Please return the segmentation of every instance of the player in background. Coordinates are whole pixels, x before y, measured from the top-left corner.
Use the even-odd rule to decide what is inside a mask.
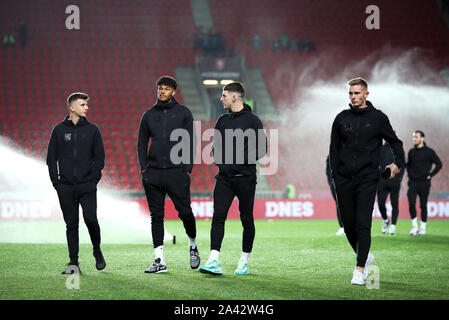
[[[425,139],[425,133],[417,129],[413,134],[413,148],[409,150],[406,167],[409,179],[408,184],[408,190],[407,195],[409,204],[409,208],[412,225],[410,235],[414,235],[418,234],[422,236],[426,234],[427,212],[427,202],[431,186],[431,179],[442,169],[442,162],[434,150],[428,147],[424,141]],[[421,212],[421,223],[419,229],[418,226],[416,207],[416,197],[419,195]],[[435,165],[432,171],[432,165]]]

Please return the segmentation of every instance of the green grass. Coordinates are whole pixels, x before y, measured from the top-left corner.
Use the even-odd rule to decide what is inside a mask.
[[[365,287],[350,286],[350,282],[355,262],[355,255],[344,237],[334,236],[338,226],[335,221],[256,221],[256,236],[253,253],[250,258],[250,275],[237,277],[233,273],[241,251],[241,221],[229,220],[226,224],[226,232],[221,252],[221,263],[225,275],[219,277],[201,274],[198,270],[190,270],[188,254],[188,241],[180,221],[166,221],[166,229],[177,236],[177,244],[167,242],[164,249],[168,272],[164,274],[143,274],[153,258],[153,252],[149,232],[130,229],[119,224],[106,221],[101,222],[103,243],[102,248],[108,265],[104,271],[96,271],[85,225],[80,224],[80,265],[82,272],[79,290],[67,290],[66,285],[67,276],[59,274],[68,260],[64,224],[60,221],[0,221],[0,299],[181,299],[185,300],[206,299],[284,299],[449,299],[449,221],[429,221],[428,226],[428,235],[424,237],[412,237],[408,235],[410,225],[408,221],[399,220],[397,236],[383,235],[380,231],[380,220],[373,221],[372,238],[372,251],[376,258],[374,264],[380,269],[380,288],[370,290]],[[197,221],[199,247],[203,265],[209,252],[210,221]]]

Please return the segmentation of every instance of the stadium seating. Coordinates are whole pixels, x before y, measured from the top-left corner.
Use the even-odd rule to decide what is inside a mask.
[[[195,53],[192,42],[195,27],[189,1],[167,0],[163,5],[153,0],[139,0],[128,2],[115,0],[77,1],[81,15],[81,30],[68,30],[65,26],[65,8],[69,3],[57,0],[30,1],[24,0],[5,0],[0,15],[1,30],[15,32],[16,43],[15,47],[4,47],[0,52],[0,134],[11,138],[30,155],[44,159],[51,130],[67,113],[64,99],[73,91],[88,92],[91,97],[88,118],[99,125],[103,135],[107,157],[102,184],[114,185],[121,190],[142,192],[136,151],[137,132],[141,114],[155,102],[155,80],[162,74],[174,75],[174,67],[194,65]],[[301,88],[318,79],[331,79],[345,66],[388,44],[396,48],[409,48],[417,46],[432,49],[436,65],[448,65],[447,53],[449,35],[436,3],[431,1],[410,1],[406,3],[383,0],[376,2],[381,11],[381,29],[376,31],[363,28],[367,16],[364,3],[351,1],[273,1],[267,0],[229,1],[209,0],[210,6],[216,29],[223,34],[227,47],[244,56],[247,67],[260,67],[277,108],[281,110],[296,108],[295,93],[301,93]],[[277,175],[267,177],[272,190],[283,190],[288,182],[294,183],[300,192],[328,190],[323,170],[327,147],[314,148],[302,153],[281,142],[280,170]],[[211,193],[217,166],[201,164],[194,167],[191,190],[196,193]],[[304,37],[314,42],[317,50],[309,52],[293,50],[272,50],[271,44],[283,35],[298,40]],[[443,159],[448,159],[447,131],[435,132],[435,147]],[[328,135],[313,137],[292,136],[299,146],[319,146]],[[443,171],[434,184],[434,191],[448,191],[449,172]],[[29,37],[26,47],[22,50],[17,30],[22,21],[27,24]],[[256,50],[252,45],[252,37],[258,33],[262,39],[262,47]],[[202,122],[202,131],[214,125],[214,120]],[[279,128],[280,122],[265,122],[266,127]],[[290,120],[285,128],[295,128],[295,118]],[[176,98],[182,103],[182,87]],[[419,30],[429,30],[439,37]],[[309,170],[297,170],[304,166]]]
[[[224,2],[219,0],[209,0],[211,10],[217,30],[222,33],[228,45],[234,47],[234,51],[244,56],[247,67],[260,67],[277,108],[282,114],[285,109],[294,110],[298,108],[297,96],[301,96],[303,88],[317,81],[331,79],[355,62],[365,59],[366,66],[357,66],[361,75],[369,74],[375,61],[383,54],[382,48],[402,50],[419,47],[431,56],[430,61],[436,70],[449,64],[447,53],[449,46],[449,31],[435,2],[426,1],[410,1],[406,3],[384,0],[375,2],[380,10],[380,30],[368,30],[365,25],[367,3],[350,1],[273,1],[267,0],[245,1],[245,5],[239,5],[237,0]],[[279,172],[273,176],[267,176],[273,190],[284,190],[287,183],[294,183],[298,192],[324,191],[329,189],[325,176],[325,160],[328,152],[329,132],[321,133],[312,140],[297,133],[294,129],[298,122],[291,118],[287,127],[280,121],[277,127],[287,131],[290,141],[294,141],[294,147],[289,147],[287,143],[281,143],[279,166]],[[309,52],[294,50],[272,50],[272,44],[284,35],[293,40],[304,38],[314,41],[317,50]],[[428,124],[427,128],[432,128],[440,144],[436,149],[445,164],[448,150],[446,140],[449,133],[445,125],[436,126]],[[432,190],[438,192],[447,191],[448,172],[444,170],[434,180]],[[252,39],[257,33],[263,42],[260,48],[253,48]],[[434,82],[442,86],[442,80],[437,77]],[[410,147],[407,140],[406,148]]]

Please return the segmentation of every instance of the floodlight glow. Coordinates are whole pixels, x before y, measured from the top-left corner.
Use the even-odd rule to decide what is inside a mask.
[[[234,80],[226,79],[224,79],[220,81],[221,86],[222,85],[226,85],[234,82]]]
[[[208,86],[218,85],[218,81],[214,79],[207,79],[203,81],[203,84],[207,86],[210,85]]]

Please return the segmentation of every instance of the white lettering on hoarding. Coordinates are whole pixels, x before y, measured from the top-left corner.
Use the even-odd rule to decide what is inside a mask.
[[[438,213],[438,207],[436,203],[434,202],[429,202],[428,201],[427,206],[428,217],[433,217],[437,215]]]
[[[14,219],[12,218],[20,219],[38,219],[47,218],[51,216],[51,208],[45,203],[37,201],[31,201],[27,202],[23,201],[4,201],[1,205],[1,219]]]
[[[439,202],[439,216],[441,217],[445,217],[449,218],[449,202]]]
[[[213,216],[213,201],[201,201],[195,202],[197,201],[191,201],[191,206],[193,213],[195,217],[203,217],[212,218]]]
[[[270,218],[280,217],[278,218],[287,217],[299,218],[302,217],[311,217],[314,213],[313,202],[309,201],[265,201],[265,217]]]

